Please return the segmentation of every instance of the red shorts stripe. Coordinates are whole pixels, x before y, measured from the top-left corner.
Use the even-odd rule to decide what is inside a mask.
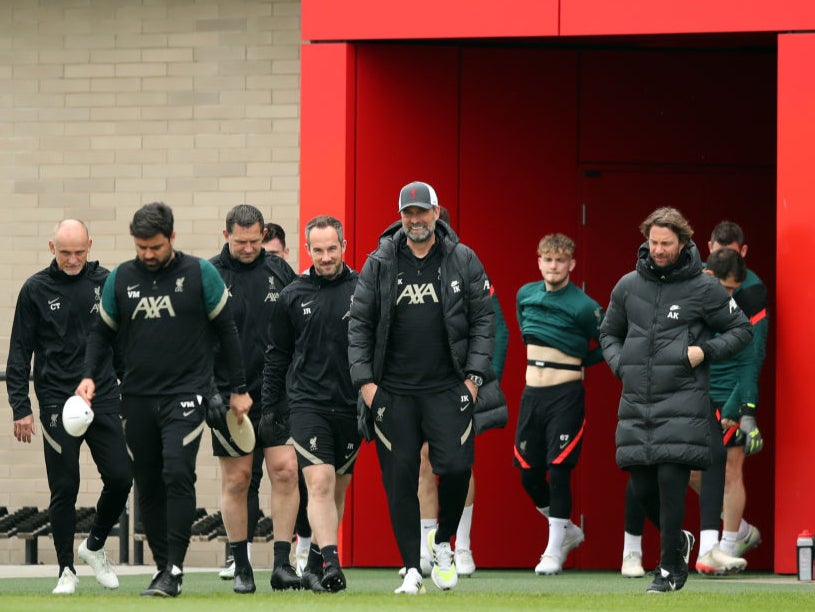
[[[584,433],[585,425],[585,417],[578,433],[574,438],[552,462],[553,466],[562,463],[565,459],[572,451],[575,447],[582,439]]]
[[[514,455],[521,469],[530,469],[531,467],[523,458],[518,450],[516,446],[513,446]]]

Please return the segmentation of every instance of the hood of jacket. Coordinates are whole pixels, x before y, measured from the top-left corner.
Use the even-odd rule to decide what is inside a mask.
[[[638,273],[654,281],[668,283],[682,281],[700,274],[703,269],[699,252],[694,242],[690,240],[681,250],[675,263],[662,269],[656,265],[650,255],[650,251],[647,240],[638,248],[638,256],[636,269]]]

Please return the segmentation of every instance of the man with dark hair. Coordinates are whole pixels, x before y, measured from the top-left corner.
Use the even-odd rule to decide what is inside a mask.
[[[336,592],[347,588],[338,554],[338,529],[344,507],[345,494],[350,482],[361,439],[357,430],[356,411],[357,392],[351,383],[348,364],[348,331],[349,311],[358,275],[342,261],[346,246],[341,222],[334,217],[318,216],[308,222],[305,229],[305,240],[313,266],[282,291],[271,316],[270,337],[263,376],[263,401],[264,415],[289,398],[291,439],[308,491],[308,517],[315,541],[302,574],[302,585],[314,591]]]
[[[12,327],[6,376],[9,401],[13,412],[15,439],[28,444],[37,432],[28,391],[32,353],[34,357],[34,389],[39,403],[44,455],[50,493],[49,517],[60,577],[53,594],[73,594],[77,586],[73,549],[76,524],[76,502],[80,484],[80,447],[86,441],[103,483],[95,517],[87,538],[79,545],[78,556],[92,567],[99,583],[112,590],[119,587],[118,579],[106,555],[104,544],[126,504],[132,480],[120,415],[119,392],[110,349],[102,356],[93,419],[85,433],[78,437],[67,434],[62,422],[62,408],[81,378],[87,335],[98,315],[101,289],[110,271],[87,259],[92,245],[86,225],[80,220],[66,218],[56,225],[49,247],[54,258],[49,267],[36,273],[25,282],[19,293]]]
[[[289,249],[286,245],[286,237],[285,230],[278,223],[265,223],[265,232],[263,240],[263,246],[266,251],[283,259],[287,258],[289,253]]]
[[[709,383],[709,363],[726,360],[748,345],[753,334],[747,319],[719,282],[702,272],[702,263],[692,237],[693,229],[678,210],[666,207],[655,210],[639,225],[646,242],[639,247],[636,270],[623,276],[612,291],[610,303],[601,327],[600,339],[605,359],[623,386],[618,413],[616,463],[629,472],[634,494],[661,535],[661,562],[647,593],[660,593],[682,589],[687,579],[689,557],[694,541],[692,534],[682,530],[686,493],[691,469],[706,469],[711,463],[711,441]]]
[[[404,581],[395,593],[417,594],[425,591],[419,568],[419,504],[417,494],[421,445],[427,439],[430,461],[439,479],[439,526],[426,536],[433,566],[430,577],[441,590],[453,588],[459,581],[450,542],[462,517],[474,455],[474,436],[480,425],[480,415],[489,417],[506,405],[491,364],[495,340],[495,315],[490,299],[490,283],[478,258],[446,224],[438,223],[439,207],[435,190],[425,182],[413,182],[402,188],[397,205],[401,218],[382,233],[377,250],[369,256],[361,273],[353,299],[349,329],[349,359],[352,381],[361,390],[358,406],[362,428],[368,439],[375,437],[393,528],[406,570]]]
[[[711,465],[704,471],[695,470],[691,473],[690,485],[699,495],[700,520],[699,551],[696,563],[697,572],[705,576],[727,576],[743,571],[748,566],[744,559],[735,557],[721,549],[719,538],[719,527],[726,481],[725,474],[726,459],[725,446],[721,443],[728,440],[727,429],[721,429],[729,419],[738,418],[739,404],[737,400],[740,394],[739,387],[740,378],[750,371],[749,363],[752,353],[750,345],[729,360],[710,364],[710,395],[711,399],[710,424],[712,434],[711,443]],[[626,489],[624,556],[621,574],[626,577],[643,577],[641,540],[645,521],[645,513],[634,494],[631,480]],[[704,272],[718,279],[730,296],[738,289],[747,274],[744,260],[738,252],[730,249],[720,249],[710,254]]]
[[[127,443],[130,450],[141,515],[157,571],[143,595],[173,597],[180,594],[185,559],[195,510],[195,465],[204,425],[205,403],[212,386],[214,352],[213,336],[217,337],[228,366],[231,393],[229,403],[239,424],[248,413],[252,403],[245,380],[238,335],[227,290],[217,270],[208,261],[174,250],[175,230],[172,210],[165,203],[157,202],[142,206],[134,215],[130,226],[137,257],[116,267],[105,282],[100,303],[100,319],[89,339],[85,358],[84,377],[75,391],[90,404],[95,398],[103,357],[112,345],[123,351],[124,372],[121,381],[122,409]]]
[[[581,453],[585,419],[584,368],[603,361],[598,339],[603,314],[601,306],[570,281],[570,275],[576,266],[574,241],[563,233],[545,235],[538,244],[537,260],[542,280],[523,285],[517,295],[517,317],[526,348],[527,366],[514,446],[514,462],[520,469],[521,483],[540,514],[546,518],[549,526],[548,544],[534,570],[537,575],[559,575],[568,553],[585,540],[583,530],[571,521],[572,501],[571,476]]]
[[[294,452],[285,443],[289,433],[285,429],[266,447],[257,435],[255,451],[245,452],[220,427],[212,427],[212,447],[221,467],[221,508],[233,562],[233,590],[238,593],[254,593],[255,583],[248,550],[260,515],[258,492],[262,477],[264,451],[272,487],[273,507],[272,518],[275,534],[275,562],[271,581],[273,588],[288,588],[300,585],[297,576],[291,577],[285,547],[290,546],[292,523],[297,504],[297,467]],[[262,247],[264,220],[260,209],[247,204],[239,204],[228,212],[223,235],[226,242],[220,253],[210,260],[222,277],[229,293],[239,337],[248,390],[252,400],[252,408],[248,416],[257,432],[261,416],[261,391],[264,353],[269,340],[269,318],[281,292],[296,276],[290,266],[282,259],[265,253]],[[229,371],[218,346],[215,357],[215,380],[221,396],[228,399],[230,392]],[[279,418],[285,424],[285,414]]]
[[[739,414],[729,420],[730,428],[725,433],[727,460],[723,514],[722,550],[734,556],[741,557],[761,543],[760,531],[743,518],[746,501],[746,491],[743,476],[744,457],[760,452],[763,447],[763,440],[756,422],[756,414],[759,395],[758,388],[759,375],[764,361],[769,324],[767,288],[758,276],[748,267],[744,281],[733,293],[733,298],[753,325],[752,356],[742,364],[743,376],[739,376]],[[708,246],[711,254],[721,249],[735,250],[745,259],[748,249],[743,231],[739,225],[731,221],[722,221],[713,229]]]

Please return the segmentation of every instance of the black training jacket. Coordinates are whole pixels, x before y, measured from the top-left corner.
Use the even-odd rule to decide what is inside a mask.
[[[40,405],[62,405],[74,392],[82,377],[87,340],[94,321],[98,318],[102,287],[110,272],[96,261],[88,262],[79,274],[71,276],[59,270],[54,259],[49,267],[34,274],[23,285],[18,296],[12,329],[7,367],[7,390],[15,421],[32,414],[29,392],[32,353],[34,357],[34,389]],[[109,349],[102,364],[97,382],[94,412],[118,412],[118,387]]]
[[[274,308],[271,320],[270,341],[266,354],[262,398],[264,412],[274,412],[276,406],[287,397],[291,411],[304,407],[355,415],[357,392],[351,382],[348,364],[348,330],[351,302],[358,279],[356,272],[344,265],[336,279],[328,280],[316,274],[313,267],[283,290]]]
[[[251,263],[245,264],[231,257],[229,253],[229,245],[225,244],[220,254],[210,259],[222,278],[228,290],[234,318],[238,331],[248,390],[255,401],[259,403],[264,363],[264,355],[269,339],[269,322],[273,308],[283,288],[295,279],[296,275],[287,262],[279,257],[262,251],[260,256]],[[221,346],[217,345],[215,355],[215,370],[216,384],[222,392],[230,392],[229,370],[221,352]]]

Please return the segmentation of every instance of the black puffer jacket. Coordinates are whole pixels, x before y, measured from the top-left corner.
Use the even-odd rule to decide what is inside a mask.
[[[696,469],[706,468],[711,462],[709,414],[709,363],[728,359],[750,343],[752,332],[750,323],[716,278],[703,273],[698,250],[693,242],[689,242],[680,253],[678,264],[665,274],[653,265],[646,242],[639,249],[636,270],[622,277],[613,290],[600,335],[604,358],[623,385],[618,414],[616,461],[621,468],[664,463],[680,463]],[[693,345],[701,347],[706,358],[697,368],[691,368],[687,349]]]
[[[473,251],[459,241],[454,231],[442,221],[437,221],[436,232],[442,251],[441,277],[442,289],[441,299],[452,359],[463,381],[469,372],[478,373],[485,379],[479,391],[474,411],[476,432],[505,425],[508,418],[507,405],[491,364],[495,341],[495,315],[490,296],[490,286],[482,265]],[[369,382],[380,382],[383,373],[386,348],[397,296],[397,249],[406,238],[399,221],[387,228],[380,237],[378,249],[369,256],[360,274],[353,300],[349,328],[349,361],[352,381],[357,388]],[[365,427],[370,413],[359,395],[358,406],[361,433],[371,439]],[[451,288],[454,284],[465,289],[457,292]]]

